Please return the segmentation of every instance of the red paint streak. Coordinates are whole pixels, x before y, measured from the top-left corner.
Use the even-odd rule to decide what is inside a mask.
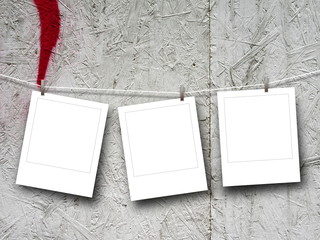
[[[52,50],[55,46],[57,42],[59,36],[60,26],[60,14],[58,4],[58,0],[34,0],[37,7],[39,13],[41,29],[40,44],[40,54],[38,70],[37,84],[40,86],[41,84],[41,80],[45,79],[45,77]]]

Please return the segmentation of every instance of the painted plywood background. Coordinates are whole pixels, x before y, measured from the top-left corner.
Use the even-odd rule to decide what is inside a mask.
[[[320,126],[319,122],[320,112],[319,100],[320,75],[296,81],[287,82],[286,86],[296,86],[301,170],[302,183],[292,184],[222,188],[216,93],[197,96],[198,114],[208,182],[211,191],[135,202],[130,202],[117,110],[119,106],[169,99],[164,96],[109,95],[82,91],[64,91],[57,94],[111,104],[106,126],[93,200],[85,198],[15,185],[15,181],[32,89],[3,79],[0,80],[0,239],[232,239],[318,239],[320,235]],[[320,59],[320,16],[318,12],[320,1],[316,0],[289,1],[253,0],[208,1],[204,0],[159,1],[149,0],[93,0],[87,1],[59,0],[62,21],[60,38],[47,73],[48,85],[58,86],[169,91],[177,91],[182,83],[189,91],[218,87],[238,86],[261,83],[266,76],[273,80],[301,74],[319,69]],[[39,49],[39,20],[36,8],[32,0],[0,0],[0,73],[31,81],[36,80]]]

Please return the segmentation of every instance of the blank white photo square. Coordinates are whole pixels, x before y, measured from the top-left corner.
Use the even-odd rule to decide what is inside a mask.
[[[150,103],[123,107],[119,107],[119,114],[124,151],[129,183],[131,200],[138,200],[191,192],[207,190],[207,186],[202,151],[196,109],[195,98],[185,98],[184,102],[179,99]]]
[[[92,196],[100,152],[102,140],[108,108],[107,104],[99,103],[49,94],[42,95],[38,92],[33,91],[32,94],[22,150],[16,184],[22,185],[90,197]]]
[[[218,92],[219,123],[223,186],[247,185],[292,182],[300,182],[300,176],[297,127],[295,99],[295,88],[282,88],[280,89],[270,89],[268,93],[263,90],[236,91],[224,92]]]

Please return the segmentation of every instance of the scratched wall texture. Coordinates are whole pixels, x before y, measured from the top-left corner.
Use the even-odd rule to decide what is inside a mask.
[[[0,81],[0,239],[232,239],[320,239],[320,159],[319,98],[320,80],[317,76],[285,84],[296,88],[302,183],[244,187],[222,188],[216,94],[197,96],[198,114],[208,182],[210,191],[134,202],[130,202],[117,110],[118,106],[162,100],[168,97],[94,94],[82,91],[65,91],[57,94],[111,104],[110,105],[93,199],[85,198],[15,185],[15,181],[31,94],[31,88],[2,79]],[[48,85],[58,86],[177,91],[182,83],[189,90],[244,85],[260,83],[266,75],[272,80],[318,70],[320,62],[320,31],[319,0],[241,1],[183,0],[179,1],[165,0],[130,0],[59,0],[62,22],[60,38],[47,73]],[[36,80],[39,49],[39,22],[36,8],[31,0],[0,0],[0,73],[31,81]]]

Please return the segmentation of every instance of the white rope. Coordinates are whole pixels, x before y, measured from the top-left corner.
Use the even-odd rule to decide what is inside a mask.
[[[310,72],[303,74],[290,77],[284,78],[283,79],[269,82],[269,85],[273,85],[281,83],[288,82],[296,81],[303,78],[310,77],[314,75],[320,74],[320,70],[315,70],[317,71]],[[189,91],[185,93],[191,94],[198,93],[212,92],[222,90],[228,90],[245,88],[256,87],[258,86],[263,87],[264,85],[262,82],[261,84],[257,84],[240,86],[236,86],[220,88],[207,89],[201,90]]]
[[[65,90],[86,91],[101,92],[118,93],[122,93],[126,94],[130,93],[135,94],[147,94],[156,95],[160,94],[167,95],[176,96],[181,93],[177,91],[158,91],[136,90],[132,90],[128,89],[128,90],[117,89],[95,88],[84,88],[74,87],[50,86],[46,86],[45,89],[48,90]],[[262,84],[256,84],[240,86],[225,87],[221,88],[216,88],[200,90],[190,91],[186,91],[185,94],[190,96],[192,95],[209,93],[221,90],[227,90],[247,88],[254,87],[262,87],[265,85],[261,83]],[[314,75],[320,74],[320,70],[315,70],[317,71],[310,72],[300,75],[284,78],[283,79],[269,82],[269,85],[272,85],[292,81],[296,81],[303,78],[310,77]],[[38,84],[34,83],[28,81],[2,74],[0,74],[0,77],[11,80],[17,82],[27,84],[31,86],[35,86],[38,87]]]

